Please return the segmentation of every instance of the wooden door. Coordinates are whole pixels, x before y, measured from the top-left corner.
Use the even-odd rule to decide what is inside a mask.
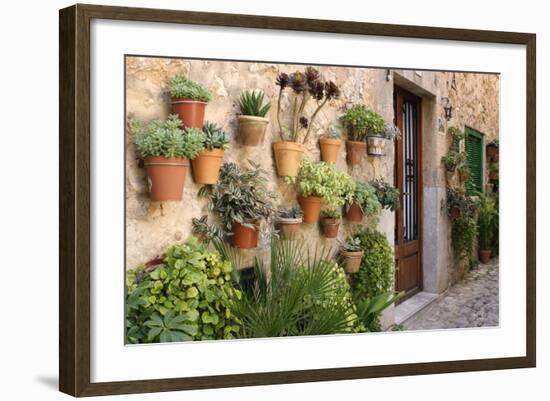
[[[405,295],[400,302],[422,290],[422,155],[421,138],[422,132],[421,115],[421,99],[414,95],[399,88],[395,88],[394,106],[395,110],[395,122],[402,134],[400,139],[396,141],[395,152],[395,185],[401,192],[401,206],[396,213],[395,251],[396,259],[395,286],[397,291],[404,291]]]

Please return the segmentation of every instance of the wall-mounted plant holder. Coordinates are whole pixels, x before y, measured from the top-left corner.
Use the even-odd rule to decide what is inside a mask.
[[[378,136],[367,136],[367,151],[368,155],[373,156],[386,156],[386,142],[387,142],[386,138]]]

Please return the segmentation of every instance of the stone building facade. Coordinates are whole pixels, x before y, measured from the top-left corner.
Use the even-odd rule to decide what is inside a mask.
[[[499,136],[499,76],[492,74],[482,74],[340,67],[317,67],[324,79],[335,81],[342,91],[341,97],[325,106],[314,123],[312,134],[306,144],[306,157],[319,161],[318,139],[353,103],[363,103],[378,112],[388,121],[393,121],[395,112],[394,95],[396,88],[400,88],[418,97],[421,101],[422,153],[422,241],[422,289],[427,292],[440,293],[457,279],[457,268],[450,243],[450,222],[442,206],[445,196],[446,180],[441,158],[447,151],[451,142],[446,128],[453,126],[460,128],[469,127],[483,134],[485,143]],[[170,100],[167,90],[167,81],[176,74],[184,74],[209,88],[214,96],[206,109],[206,119],[224,127],[231,138],[224,160],[243,164],[248,158],[257,162],[269,173],[268,187],[279,194],[279,206],[297,205],[295,189],[277,177],[271,147],[272,141],[277,139],[276,112],[277,87],[274,83],[278,72],[291,72],[305,67],[293,65],[138,57],[127,57],[126,62],[126,105],[127,117],[145,120],[167,117],[170,112]],[[189,170],[185,186],[184,199],[180,202],[153,203],[149,200],[144,169],[139,167],[131,135],[128,130],[126,141],[126,268],[132,268],[153,258],[173,243],[184,240],[191,235],[191,219],[208,213],[205,200],[196,197],[200,186],[195,184]],[[245,147],[236,142],[238,102],[241,92],[248,89],[262,89],[273,105],[267,117],[271,120],[263,145],[256,147]],[[394,183],[395,164],[393,144],[390,144],[386,157],[365,156],[361,166],[351,169],[347,165],[343,146],[336,165],[338,169],[349,172],[355,179],[365,182],[378,177]],[[384,211],[378,221],[365,222],[385,234],[390,243],[394,242],[396,220],[394,212]],[[326,239],[316,226],[303,224],[302,233],[309,241],[337,247],[337,240]],[[446,120],[444,109],[447,97],[453,108],[452,118]],[[339,235],[340,240],[350,231],[349,225],[344,220]],[[268,241],[264,240],[257,252],[267,252]],[[286,98],[283,102],[283,116],[288,103]]]

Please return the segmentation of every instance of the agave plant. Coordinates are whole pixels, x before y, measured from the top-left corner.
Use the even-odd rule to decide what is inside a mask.
[[[265,117],[269,110],[271,106],[269,102],[264,103],[264,99],[265,95],[262,91],[246,91],[241,94],[239,101],[240,111],[242,115],[251,116],[261,117]]]
[[[249,338],[349,333],[363,331],[364,327],[359,323],[344,272],[331,258],[330,251],[322,248],[309,253],[303,241],[285,241],[273,240],[271,250],[271,257],[269,269],[260,259],[256,260],[254,268],[255,272],[253,284],[249,290],[244,292],[242,298],[235,306],[234,313],[242,322],[244,336]],[[231,261],[235,266],[239,262]]]

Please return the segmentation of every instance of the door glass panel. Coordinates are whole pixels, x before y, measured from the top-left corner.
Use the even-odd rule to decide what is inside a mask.
[[[417,152],[416,145],[417,129],[416,118],[416,105],[404,99],[403,106],[403,140],[403,180],[402,184],[403,192],[403,235],[404,241],[412,241],[417,239],[417,226],[416,189],[417,185],[416,156]]]

